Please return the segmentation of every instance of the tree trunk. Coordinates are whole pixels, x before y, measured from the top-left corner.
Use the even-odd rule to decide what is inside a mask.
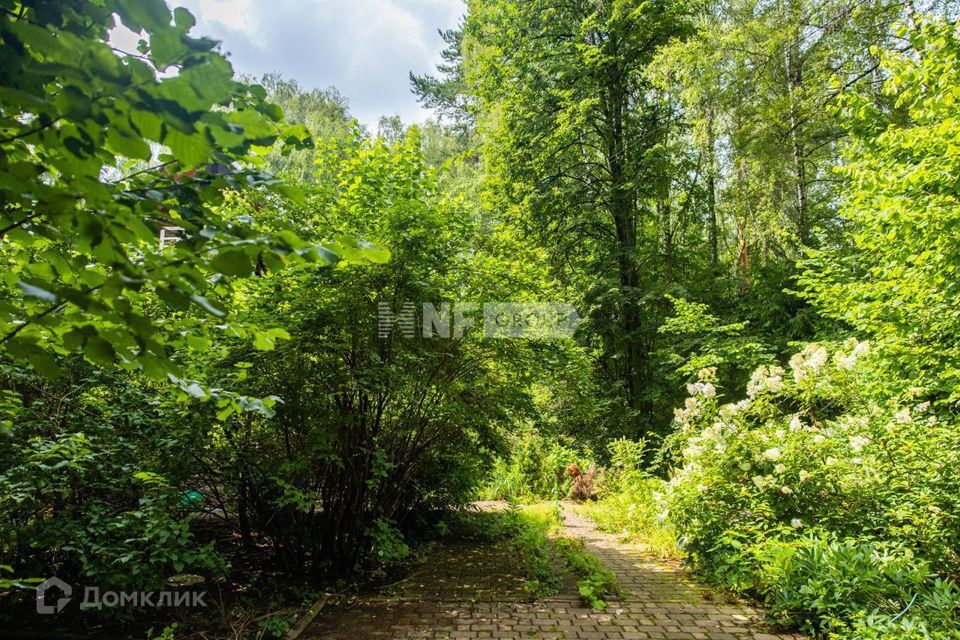
[[[710,250],[710,263],[713,270],[716,275],[719,265],[719,233],[716,206],[715,148],[714,117],[712,109],[707,114],[706,182],[707,196],[708,238]]]
[[[805,153],[802,137],[802,126],[798,101],[796,93],[802,82],[802,60],[795,49],[799,46],[795,41],[785,46],[785,71],[789,101],[791,144],[794,168],[796,207],[796,222],[799,239],[802,245],[807,245],[809,241],[809,228],[807,198],[807,186],[805,160]]]
[[[611,64],[608,70],[604,95],[607,136],[606,154],[610,177],[610,212],[614,223],[617,239],[618,270],[621,298],[621,328],[625,363],[623,371],[627,405],[636,416],[647,416],[650,412],[642,400],[646,379],[647,360],[642,341],[643,316],[637,300],[639,277],[636,263],[637,245],[637,215],[634,188],[628,176],[625,122],[628,96],[627,79],[617,64]],[[643,435],[643,426],[636,424],[638,435]],[[609,46],[616,50],[616,41],[611,39]]]

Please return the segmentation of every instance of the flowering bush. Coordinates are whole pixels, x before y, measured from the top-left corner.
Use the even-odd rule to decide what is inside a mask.
[[[947,579],[960,573],[960,476],[960,430],[920,397],[886,397],[867,343],[850,340],[840,345],[810,344],[790,360],[789,369],[765,365],[756,370],[748,383],[746,399],[723,405],[717,392],[714,369],[701,370],[684,407],[675,412],[675,433],[667,439],[662,457],[675,466],[666,489],[666,502],[681,545],[694,566],[717,583],[767,599],[781,617],[816,631],[832,631],[863,624],[870,614],[891,622],[923,588],[949,604],[936,610],[953,612],[960,600],[949,581],[940,591],[931,586],[938,575]],[[818,559],[813,575],[858,576],[847,563],[884,567],[879,549],[898,540],[894,555],[918,570],[909,573],[920,580],[882,580],[881,598],[862,601],[842,595],[856,589],[839,588],[840,577],[829,586],[816,581],[799,583],[797,564],[811,553]],[[823,551],[870,543],[860,555]],[[895,620],[900,626],[923,610],[914,602],[914,608]]]

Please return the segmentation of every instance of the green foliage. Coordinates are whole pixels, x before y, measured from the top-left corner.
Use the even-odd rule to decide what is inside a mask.
[[[525,500],[566,498],[576,474],[602,462],[595,479],[599,502],[582,507],[606,530],[621,533],[665,557],[678,551],[711,582],[766,601],[775,620],[833,638],[958,638],[960,514],[960,333],[957,172],[960,35],[956,22],[918,15],[912,4],[742,0],[696,6],[670,0],[554,3],[543,0],[470,0],[463,26],[446,32],[439,77],[411,76],[416,94],[445,119],[419,128],[385,117],[375,139],[354,121],[336,89],[306,91],[274,74],[258,84],[238,80],[214,41],[190,35],[195,19],[159,0],[0,1],[0,526],[0,589],[25,589],[47,574],[115,590],[149,590],[188,570],[216,580],[231,572],[227,557],[255,558],[298,581],[383,568],[410,555],[408,530],[476,496]],[[556,506],[512,507],[503,514],[444,525],[461,536],[507,544],[521,558],[533,598],[558,591],[557,560],[577,574],[581,596],[596,609],[618,589],[613,575],[577,541],[564,539]],[[381,310],[450,302],[575,301],[584,320],[574,341],[489,341],[474,331],[426,338],[426,320],[414,321],[414,336],[379,334]],[[136,53],[114,50],[109,33],[120,24],[141,36]],[[283,635],[291,618],[258,616],[258,637]],[[814,339],[784,367],[775,364],[795,342]],[[652,468],[647,443],[659,442],[681,400]],[[827,342],[852,328],[867,341]],[[178,242],[160,246],[162,228],[177,228]]]
[[[555,439],[528,428],[511,439],[509,455],[495,460],[488,473],[486,485],[481,489],[481,498],[486,499],[515,499],[529,501],[563,499],[568,497],[574,477],[568,471],[568,467],[575,464],[578,469],[585,470],[590,466],[590,455],[577,448],[569,438],[559,438]]]
[[[850,229],[850,249],[841,247],[813,254],[802,279],[810,298],[825,312],[855,327],[883,350],[893,376],[916,386],[957,398],[960,382],[958,337],[960,333],[960,312],[956,303],[960,260],[958,236],[960,209],[956,184],[960,129],[955,110],[960,84],[956,71],[960,54],[960,36],[955,23],[931,19],[897,33],[911,42],[907,52],[874,50],[887,74],[882,93],[895,100],[896,111],[888,115],[874,106],[872,95],[851,93],[844,98],[839,112],[852,132],[839,173],[850,182],[841,212]]]
[[[225,415],[198,408],[193,419],[207,430],[214,445],[202,454],[216,484],[226,486],[248,518],[243,537],[252,541],[254,531],[266,533],[274,560],[291,571],[346,574],[403,554],[404,545],[395,533],[426,512],[466,503],[480,480],[484,455],[499,444],[498,432],[528,411],[531,403],[525,380],[536,346],[484,340],[478,331],[424,337],[428,320],[420,317],[423,303],[433,303],[439,312],[458,301],[508,300],[529,290],[525,279],[537,281],[537,274],[516,267],[508,253],[515,244],[502,228],[483,226],[462,198],[438,191],[436,171],[425,166],[419,131],[414,127],[394,144],[356,134],[346,146],[317,148],[316,167],[323,179],[304,189],[308,212],[298,219],[303,237],[322,243],[329,237],[365,237],[390,251],[379,252],[358,242],[335,270],[303,265],[246,282],[235,303],[239,312],[259,325],[276,327],[283,333],[264,335],[271,348],[256,350],[241,340],[232,340],[193,364],[216,387],[229,387],[250,397],[283,399],[272,407],[273,416]],[[237,198],[230,205],[256,214],[256,225],[268,228],[285,223],[290,213],[283,201]],[[407,303],[416,316],[413,336],[394,326],[387,336],[380,333],[384,307],[398,314]]]
[[[175,623],[174,624],[164,627],[159,634],[155,634],[153,628],[149,629],[147,633],[147,640],[175,640],[175,633],[179,625]]]
[[[312,138],[314,144],[308,145],[289,144],[282,141],[278,142],[265,157],[266,167],[285,181],[293,185],[314,184],[328,179],[327,175],[317,171],[316,160],[321,155],[338,151],[343,152],[354,140],[356,122],[349,113],[347,101],[335,88],[304,90],[294,81],[285,79],[278,74],[267,74],[260,79],[260,84],[266,89],[267,98],[283,109],[284,121],[290,125],[302,126]]]
[[[667,299],[674,305],[674,313],[658,328],[659,334],[673,337],[673,343],[663,357],[673,373],[671,377],[676,377],[685,382],[694,380],[701,369],[716,368],[723,379],[736,381],[734,389],[743,389],[748,375],[759,365],[772,359],[765,344],[754,337],[745,334],[749,322],[738,322],[725,324],[711,312],[708,305],[689,301],[668,295]]]
[[[577,586],[579,594],[586,603],[594,609],[601,610],[606,607],[606,603],[603,599],[612,596],[618,596],[620,592],[616,577],[610,570],[606,568],[600,559],[586,551],[584,542],[578,539],[560,538],[554,541],[560,553],[567,565],[578,577]]]
[[[474,125],[472,108],[474,97],[470,95],[463,64],[463,48],[464,32],[462,28],[442,30],[439,34],[447,46],[441,53],[442,62],[437,67],[440,77],[410,74],[411,88],[423,106],[432,109],[436,109],[442,119],[453,121],[459,137],[464,138],[470,135]]]
[[[170,356],[170,349],[185,349],[209,333],[230,332],[246,336],[242,321],[230,320],[225,302],[235,278],[250,274],[257,263],[270,270],[297,261],[332,263],[336,255],[299,239],[289,228],[258,234],[246,219],[217,210],[229,190],[248,190],[293,194],[283,183],[255,169],[256,152],[282,139],[295,146],[304,142],[303,131],[284,127],[280,110],[266,101],[263,88],[234,81],[232,68],[211,40],[189,36],[195,19],[182,7],[171,12],[161,0],[112,1],[91,3],[5,3],[0,32],[4,45],[0,100],[0,200],[0,257],[5,265],[0,291],[0,346],[7,357],[30,364],[45,376],[58,372],[53,354],[77,353],[96,366],[119,365],[159,380],[184,378],[182,369]],[[137,53],[115,53],[109,43],[109,31],[117,21],[143,36]],[[181,241],[171,248],[158,247],[158,231],[164,227],[180,227]],[[173,311],[160,322],[156,317],[158,307]]]
[[[870,543],[855,540],[833,541],[824,538],[809,537],[790,543],[771,542],[759,552],[765,584],[771,585],[770,614],[782,622],[814,634],[832,634],[857,638],[861,629],[875,626],[874,633],[880,632],[900,638],[899,632],[925,632],[937,637],[956,628],[960,594],[954,584],[939,578],[926,562],[917,559],[897,545]]]
[[[735,404],[720,404],[709,378],[691,387],[691,398],[676,414],[677,432],[667,441],[667,458],[677,456],[666,493],[667,507],[685,554],[698,570],[715,582],[735,590],[762,596],[791,621],[824,630],[852,628],[862,616],[886,614],[888,624],[916,593],[931,593],[931,602],[939,602],[955,587],[936,583],[932,566],[943,576],[956,575],[960,565],[956,552],[960,536],[955,517],[960,486],[955,471],[960,444],[953,415],[936,415],[928,401],[892,396],[867,343],[852,340],[831,349],[813,343],[791,359],[789,372],[777,366],[759,368],[748,383],[747,398]],[[926,618],[923,603],[916,613],[932,629],[957,612],[948,603]],[[880,593],[890,604],[879,607]],[[825,536],[827,544],[809,540]]]
[[[388,563],[400,561],[409,556],[410,552],[409,546],[404,543],[402,535],[391,523],[383,519],[376,519],[371,527],[364,533],[370,540],[372,545],[371,556],[379,562]]]
[[[55,385],[19,369],[2,370],[4,383],[18,389],[24,401],[0,461],[0,561],[18,565],[20,575],[45,576],[56,574],[69,581],[81,578],[106,589],[132,589],[159,588],[169,576],[186,572],[222,575],[226,565],[210,546],[196,541],[189,525],[194,512],[184,507],[181,484],[191,466],[179,457],[179,450],[193,440],[189,430],[169,429],[168,423],[177,418],[172,405],[153,401],[132,383],[101,375],[75,361],[72,378],[62,377]]]
[[[554,568],[553,555],[550,538],[562,525],[556,506],[545,504],[520,508],[511,505],[508,517],[516,522],[514,526],[516,532],[511,541],[526,567],[525,571],[527,578],[524,587],[532,598],[539,599],[557,594],[560,587],[560,578]]]
[[[258,621],[257,625],[261,630],[258,635],[257,640],[264,638],[282,638],[294,625],[295,620],[289,615],[281,615],[271,616],[263,620]]]
[[[677,540],[671,526],[662,516],[664,508],[662,497],[665,482],[649,473],[644,442],[620,439],[609,442],[610,462],[603,470],[597,491],[599,500],[579,507],[604,531],[621,535],[631,542],[641,544],[649,552],[662,558],[676,558],[678,554]]]
[[[694,232],[683,236],[695,217],[679,201],[670,172],[683,173],[692,161],[670,136],[670,99],[654,90],[643,71],[660,46],[687,33],[687,6],[680,2],[623,0],[556,5],[547,1],[471,0],[462,39],[466,80],[473,94],[488,168],[487,193],[490,203],[546,249],[550,265],[560,274],[568,296],[582,307],[581,341],[594,353],[598,395],[604,399],[605,426],[633,436],[654,427],[657,380],[649,355],[663,311],[662,294],[679,280],[674,257],[689,244],[699,244]]]

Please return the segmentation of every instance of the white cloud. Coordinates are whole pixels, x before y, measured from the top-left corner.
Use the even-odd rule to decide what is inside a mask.
[[[219,39],[238,72],[255,75],[275,71],[296,80],[305,88],[335,86],[350,100],[351,110],[364,124],[375,125],[380,115],[399,114],[406,122],[421,121],[430,114],[420,108],[409,89],[408,72],[422,73],[432,71],[444,45],[436,30],[456,26],[465,8],[463,0],[173,0],[177,4],[187,7],[198,18],[194,33]]]
[[[185,0],[184,4],[190,8],[194,15],[200,17],[206,22],[219,24],[231,29],[243,32],[255,40],[257,35],[255,25],[252,19],[253,0],[193,0],[195,1]]]

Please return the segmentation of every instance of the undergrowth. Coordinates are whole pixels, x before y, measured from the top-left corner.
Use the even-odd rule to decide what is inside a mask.
[[[564,566],[576,576],[578,590],[585,603],[596,609],[603,609],[606,605],[605,599],[620,594],[615,575],[603,565],[600,559],[586,551],[583,541],[564,536],[563,515],[557,503],[541,503],[523,506],[511,501],[507,509],[497,512],[457,512],[445,524],[445,533],[455,535],[460,539],[509,544],[520,560],[526,581],[524,587],[532,599],[540,599],[558,594],[562,585],[559,569]]]
[[[586,551],[584,542],[578,539],[562,537],[555,540],[555,544],[558,551],[564,559],[567,567],[578,577],[577,588],[582,599],[594,609],[603,609],[607,606],[604,598],[615,596],[619,597],[620,591],[615,574],[604,566],[600,559]]]
[[[506,510],[494,512],[455,512],[443,525],[443,533],[460,539],[509,545],[520,560],[523,573],[526,579],[524,588],[533,600],[558,594],[562,581],[554,568],[553,555],[549,539],[551,535],[555,534],[560,523],[550,505],[534,505],[523,507],[511,502]]]
[[[611,442],[608,446],[610,462],[598,485],[598,501],[585,503],[578,509],[594,521],[600,530],[621,536],[624,540],[644,547],[646,551],[660,558],[679,559],[680,555],[675,532],[670,522],[661,516],[663,509],[658,496],[666,490],[665,482],[651,475],[645,465],[645,442],[620,439]]]

